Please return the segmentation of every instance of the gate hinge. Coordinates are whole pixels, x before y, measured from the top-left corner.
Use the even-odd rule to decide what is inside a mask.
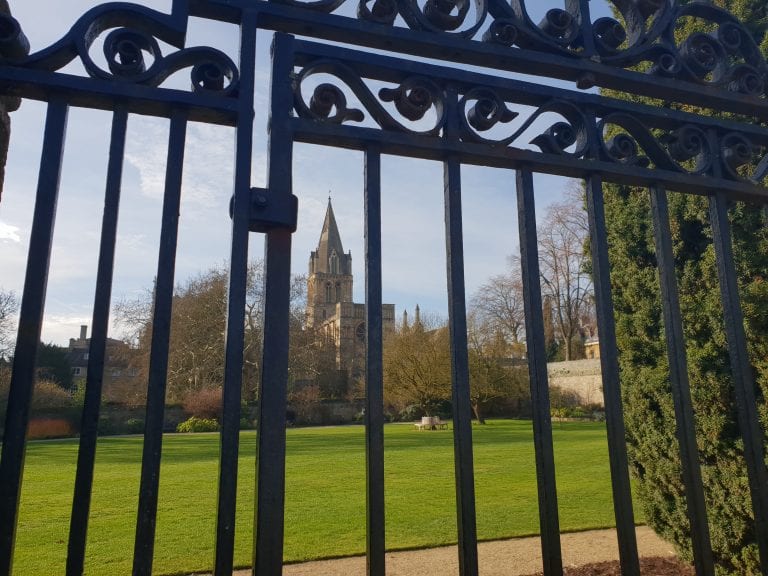
[[[265,233],[276,229],[287,229],[291,232],[295,232],[297,225],[298,199],[295,195],[271,194],[267,188],[250,188],[250,198],[249,231]],[[230,201],[230,216],[233,216],[234,198]]]

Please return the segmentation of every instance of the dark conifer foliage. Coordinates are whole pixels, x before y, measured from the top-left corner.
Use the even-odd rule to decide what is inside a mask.
[[[669,380],[659,284],[648,190],[607,185],[606,190],[606,214],[608,222],[617,331],[630,458],[646,521],[660,534],[677,545],[684,558],[691,558],[690,536],[675,427],[675,416]],[[759,568],[747,474],[736,415],[707,198],[669,192],[670,220],[696,422],[696,428],[713,549],[719,574],[758,574]],[[768,296],[768,232],[763,209],[740,203],[732,205],[730,213],[740,292],[763,429],[768,429]],[[752,30],[764,53],[768,53],[768,4],[763,0],[718,0],[714,3],[732,12]],[[686,37],[698,23],[692,21],[679,30],[680,38]]]

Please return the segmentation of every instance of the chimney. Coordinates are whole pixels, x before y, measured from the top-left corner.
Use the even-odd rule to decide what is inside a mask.
[[[79,339],[84,341],[87,337],[87,325],[81,325],[80,330],[80,335]]]

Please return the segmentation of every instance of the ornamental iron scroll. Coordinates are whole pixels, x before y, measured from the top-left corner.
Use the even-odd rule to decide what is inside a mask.
[[[460,146],[486,146],[496,151],[537,148],[541,154],[599,161],[644,170],[651,181],[656,170],[762,185],[768,172],[768,129],[715,119],[703,114],[677,112],[673,118],[668,110],[553,88],[541,89],[524,82],[500,79],[481,74],[456,73],[441,67],[380,57],[383,66],[377,67],[371,58],[356,60],[335,60],[325,57],[335,49],[298,41],[301,65],[293,77],[294,107],[299,120],[311,123],[307,130],[323,131],[322,125],[346,125],[352,132],[360,128],[372,139],[371,126],[360,124],[370,118],[382,133],[392,132],[425,138],[420,145],[438,150],[448,141]],[[377,95],[370,85],[392,80],[393,70],[409,70],[393,88],[380,88]],[[424,119],[429,110],[435,114],[427,128],[409,127],[407,123]],[[398,119],[384,107],[384,102],[392,102],[402,119]],[[349,107],[347,93],[357,98],[361,108]],[[313,86],[308,79],[317,74],[323,74],[323,82]],[[446,127],[451,125],[459,126],[452,134]]]
[[[531,18],[525,0],[475,0],[471,6],[469,0],[360,0],[356,14],[359,20],[391,27],[404,26],[411,30],[452,36],[506,47],[558,55],[572,59],[587,60],[611,67],[637,71],[641,69],[648,75],[683,80],[749,96],[765,98],[768,85],[768,66],[749,30],[732,14],[707,2],[697,1],[682,5],[666,0],[610,1],[618,17],[600,17],[593,21],[586,2],[567,1],[564,9],[550,8],[538,24]],[[271,0],[272,3],[326,13],[344,13],[343,5],[352,0]],[[708,32],[694,32],[682,39],[676,38],[676,32],[684,21],[691,18],[699,20]]]
[[[158,87],[173,74],[185,69],[190,69],[190,87],[192,92],[232,97],[236,96],[239,78],[237,66],[224,52],[210,47],[184,47],[187,19],[167,15],[142,6],[124,3],[103,4],[85,13],[63,38],[49,47],[29,55],[28,43],[25,50],[19,49],[26,41],[17,21],[9,15],[0,15],[0,31],[6,31],[0,41],[0,63],[30,70],[57,72],[78,58],[87,74],[92,78]],[[98,65],[91,54],[92,45],[105,33],[103,51],[107,66],[106,70]],[[159,40],[179,49],[165,56],[160,47]]]
[[[327,82],[319,84],[314,88],[310,99],[307,103],[303,91],[304,82],[314,75],[323,74],[335,76],[354,93],[370,116],[382,129],[431,135],[437,134],[443,126],[445,117],[444,106],[444,96],[435,84],[426,78],[412,77],[406,78],[397,88],[382,88],[378,93],[378,97],[354,71],[341,63],[332,61],[318,61],[300,71],[294,81],[295,106],[299,116],[329,123],[362,122],[365,118],[363,111],[348,107],[344,91],[336,85]],[[387,111],[382,102],[392,102],[400,115],[411,122],[423,119],[429,110],[434,110],[436,119],[434,125],[424,130],[416,130],[409,128]]]

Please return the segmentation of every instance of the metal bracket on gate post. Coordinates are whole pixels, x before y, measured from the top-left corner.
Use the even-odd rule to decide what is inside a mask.
[[[296,231],[297,226],[298,198],[294,195],[274,194],[264,188],[250,188],[250,198],[249,231],[265,233],[273,230],[282,229],[288,229],[292,233]],[[234,197],[230,202],[230,218],[233,214]]]

